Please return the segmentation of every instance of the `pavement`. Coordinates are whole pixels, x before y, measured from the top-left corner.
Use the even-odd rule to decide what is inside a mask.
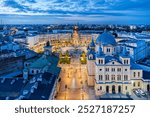
[[[69,64],[61,64],[60,67],[62,68],[61,77],[61,84],[60,89],[56,98],[56,100],[92,100],[96,99],[94,89],[93,87],[88,87],[87,82],[87,70],[86,65],[84,65],[80,64],[80,61],[78,56],[71,58],[71,63]]]

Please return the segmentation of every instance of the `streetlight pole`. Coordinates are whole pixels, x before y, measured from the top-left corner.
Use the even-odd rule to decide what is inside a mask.
[[[67,99],[67,95],[66,97],[67,93],[67,85],[65,85],[65,100]]]
[[[82,98],[80,99],[84,100],[84,96],[83,87],[83,81],[79,82],[81,83],[81,91],[82,89],[81,96]]]

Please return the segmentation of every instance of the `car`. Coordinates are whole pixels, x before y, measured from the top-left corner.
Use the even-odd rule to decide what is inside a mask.
[[[45,99],[45,96],[41,96],[41,98]]]
[[[28,90],[24,90],[23,93],[23,95],[25,95],[29,93],[29,91]]]
[[[17,100],[21,100],[25,98],[25,96],[21,95],[17,98]]]
[[[139,91],[140,95],[145,96],[146,96],[146,93],[141,89],[136,89]]]
[[[30,84],[35,83],[36,79],[34,76],[30,81]]]
[[[11,98],[7,96],[5,99],[8,100]]]
[[[38,82],[37,82],[31,87],[34,87],[36,90],[38,86]]]
[[[12,80],[10,84],[11,84],[11,85],[15,83],[15,80]]]
[[[138,90],[135,90],[133,91],[137,97],[141,97],[141,96]]]
[[[1,81],[1,83],[4,83],[5,79],[4,77]]]
[[[34,87],[31,88],[31,93],[34,93]]]
[[[23,80],[24,85],[27,81],[25,80]]]
[[[40,77],[36,80],[38,81],[42,81],[42,78]]]

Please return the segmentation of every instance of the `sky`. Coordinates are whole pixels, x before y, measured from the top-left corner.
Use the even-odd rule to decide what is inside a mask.
[[[69,23],[94,24],[150,24],[150,0],[0,0],[0,23],[5,24],[64,24]]]

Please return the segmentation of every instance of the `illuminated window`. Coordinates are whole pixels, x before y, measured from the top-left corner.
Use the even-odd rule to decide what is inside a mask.
[[[133,85],[135,88],[136,85],[134,81]]]
[[[140,82],[138,82],[138,87],[140,87]]]

